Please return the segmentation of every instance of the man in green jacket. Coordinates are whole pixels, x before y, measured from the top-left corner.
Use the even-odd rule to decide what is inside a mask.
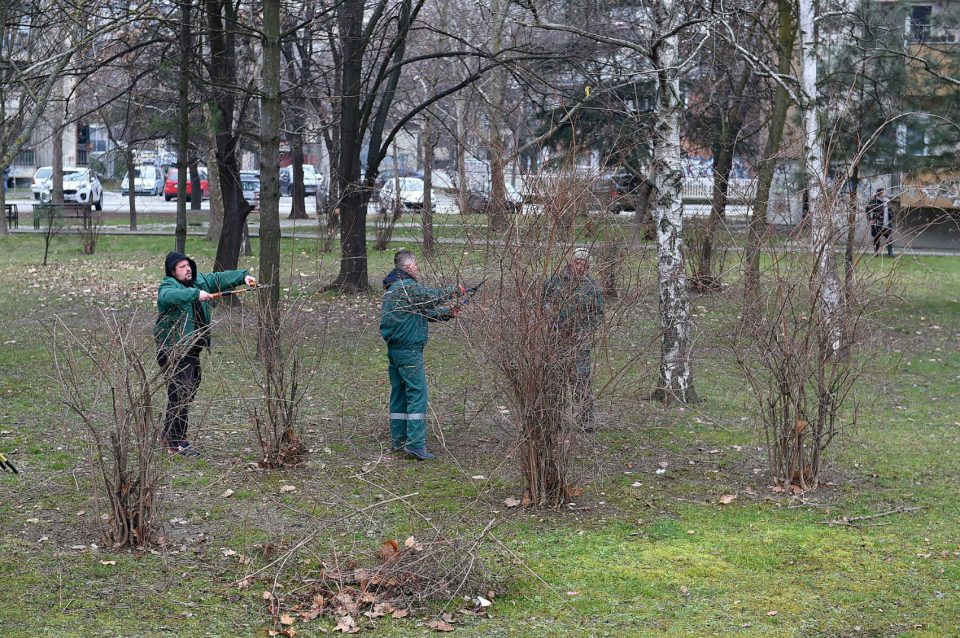
[[[415,255],[411,251],[403,249],[394,254],[395,267],[382,282],[385,292],[382,306],[380,331],[387,344],[389,378],[391,383],[390,415],[392,450],[405,452],[409,456],[423,461],[435,458],[426,448],[426,412],[428,404],[428,391],[424,365],[423,351],[428,339],[428,321],[447,321],[457,316],[460,308],[449,303],[460,294],[467,292],[462,287],[454,286],[440,289],[427,287],[418,283],[419,269]]]
[[[570,263],[559,273],[546,282],[544,289],[544,309],[556,338],[557,347],[562,349],[563,373],[566,383],[572,386],[572,395],[581,428],[588,432],[593,431],[594,413],[592,387],[592,368],[591,345],[594,331],[601,325],[604,310],[602,290],[596,281],[589,275],[590,251],[584,247],[579,247],[574,252]]]
[[[208,304],[213,294],[230,290],[243,284],[256,286],[256,279],[246,270],[239,270],[209,273],[199,273],[195,261],[178,252],[170,252],[165,259],[165,277],[159,287],[157,300],[158,316],[153,331],[157,346],[157,362],[169,377],[167,391],[168,398],[162,439],[171,454],[198,456],[198,452],[192,447],[187,438],[189,407],[195,397],[201,381],[200,352],[210,346],[211,311]]]

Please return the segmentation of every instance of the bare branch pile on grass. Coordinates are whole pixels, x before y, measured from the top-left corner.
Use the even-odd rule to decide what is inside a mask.
[[[264,591],[269,613],[281,632],[296,619],[301,623],[326,616],[338,622],[335,631],[358,633],[361,629],[375,627],[374,619],[382,617],[402,618],[415,615],[419,608],[435,603],[446,603],[445,610],[454,602],[464,607],[459,612],[464,615],[484,615],[494,595],[491,582],[479,558],[479,547],[493,525],[493,520],[477,537],[450,539],[436,530],[432,541],[417,540],[412,536],[403,541],[389,539],[367,557],[353,558],[335,554],[325,561],[318,572],[308,574],[299,587],[286,596]],[[436,621],[452,626],[455,621],[454,612],[444,613]]]

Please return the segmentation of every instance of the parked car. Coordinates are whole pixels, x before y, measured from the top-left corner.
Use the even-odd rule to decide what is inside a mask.
[[[164,186],[164,180],[160,171],[155,165],[141,165],[134,168],[133,190],[137,194],[159,195],[163,192]],[[121,182],[121,192],[123,196],[128,196],[130,189],[130,183],[129,174],[126,174]]]
[[[35,199],[39,200],[41,193],[48,188],[47,182],[50,180],[53,171],[51,166],[38,167],[33,179],[31,189]]]
[[[490,189],[489,185],[482,188],[472,189],[468,192],[467,199],[467,213],[478,214],[490,214],[492,211],[492,203]],[[522,211],[522,195],[515,187],[508,183],[506,185],[507,213],[518,214]]]
[[[63,168],[63,198],[65,203],[70,202],[82,204],[92,204],[97,211],[102,211],[102,186],[96,173],[86,168]],[[43,202],[49,202],[52,198],[52,179],[47,179],[38,199]]]
[[[177,197],[178,177],[178,172],[177,168],[169,168],[167,172],[163,190],[165,201],[170,201]],[[201,194],[204,199],[209,198],[209,185],[206,167],[198,167],[200,179],[201,189]],[[188,178],[186,184],[186,194],[188,198],[192,198],[192,183],[188,173]]]
[[[389,180],[385,182],[379,192],[379,205],[381,213],[391,210],[393,206],[401,206],[405,210],[422,210],[424,194],[424,180],[418,177],[402,177]]]
[[[308,196],[316,194],[321,179],[314,166],[307,164],[303,164],[303,180],[304,194]],[[293,166],[288,166],[280,169],[280,182],[281,196],[292,196],[293,186]]]
[[[260,175],[258,171],[240,171],[239,175],[243,192],[244,199],[250,204],[251,208],[255,211],[259,210],[261,184],[260,183]]]
[[[626,170],[620,170],[613,174],[599,177],[592,186],[593,193],[597,199],[600,208],[608,212],[617,213],[625,211],[636,211],[640,201],[640,194],[644,179]]]

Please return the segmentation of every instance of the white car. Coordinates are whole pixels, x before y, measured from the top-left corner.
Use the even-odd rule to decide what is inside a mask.
[[[31,189],[35,199],[39,200],[43,191],[49,188],[49,184],[48,183],[52,175],[52,166],[45,166],[38,168],[33,178]]]
[[[303,186],[305,195],[316,195],[321,180],[314,166],[307,164],[303,164]],[[281,196],[292,196],[293,170],[293,166],[289,166],[280,168]]]
[[[153,165],[141,165],[134,168],[133,190],[136,194],[147,194],[156,196],[163,193],[163,179],[159,169]],[[121,182],[121,192],[123,196],[127,196],[130,190],[129,178],[129,174],[124,176]]]
[[[252,211],[258,211],[259,209],[261,184],[259,171],[240,171],[239,175],[241,183],[244,199],[250,204]]]
[[[387,179],[381,188],[379,194],[379,205],[382,211],[391,210],[393,206],[401,206],[407,210],[422,210],[424,195],[424,180],[418,177],[401,177]]]
[[[83,204],[91,204],[98,211],[102,211],[102,200],[103,196],[101,184],[96,174],[89,169],[81,168],[63,168],[63,190],[64,202],[73,202]],[[40,201],[49,202],[52,198],[52,180],[47,180],[44,189],[40,194]]]

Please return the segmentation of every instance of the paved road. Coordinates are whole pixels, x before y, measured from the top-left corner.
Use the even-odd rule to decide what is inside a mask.
[[[176,214],[177,200],[166,202],[163,196],[155,196],[139,195],[136,201],[138,214],[147,213],[165,213]],[[105,191],[103,199],[103,212],[118,213],[129,213],[129,207],[128,198],[115,191]],[[441,192],[434,192],[435,212],[441,214],[447,214],[457,212],[455,199]],[[17,204],[21,213],[31,212],[35,200],[27,198],[6,199],[7,203]],[[293,201],[291,197],[280,197],[280,212],[283,217],[290,212]],[[306,201],[308,215],[315,216],[315,198],[307,196]],[[209,200],[203,200],[201,207],[201,211],[209,211]],[[370,211],[375,212],[375,205],[371,205]]]

